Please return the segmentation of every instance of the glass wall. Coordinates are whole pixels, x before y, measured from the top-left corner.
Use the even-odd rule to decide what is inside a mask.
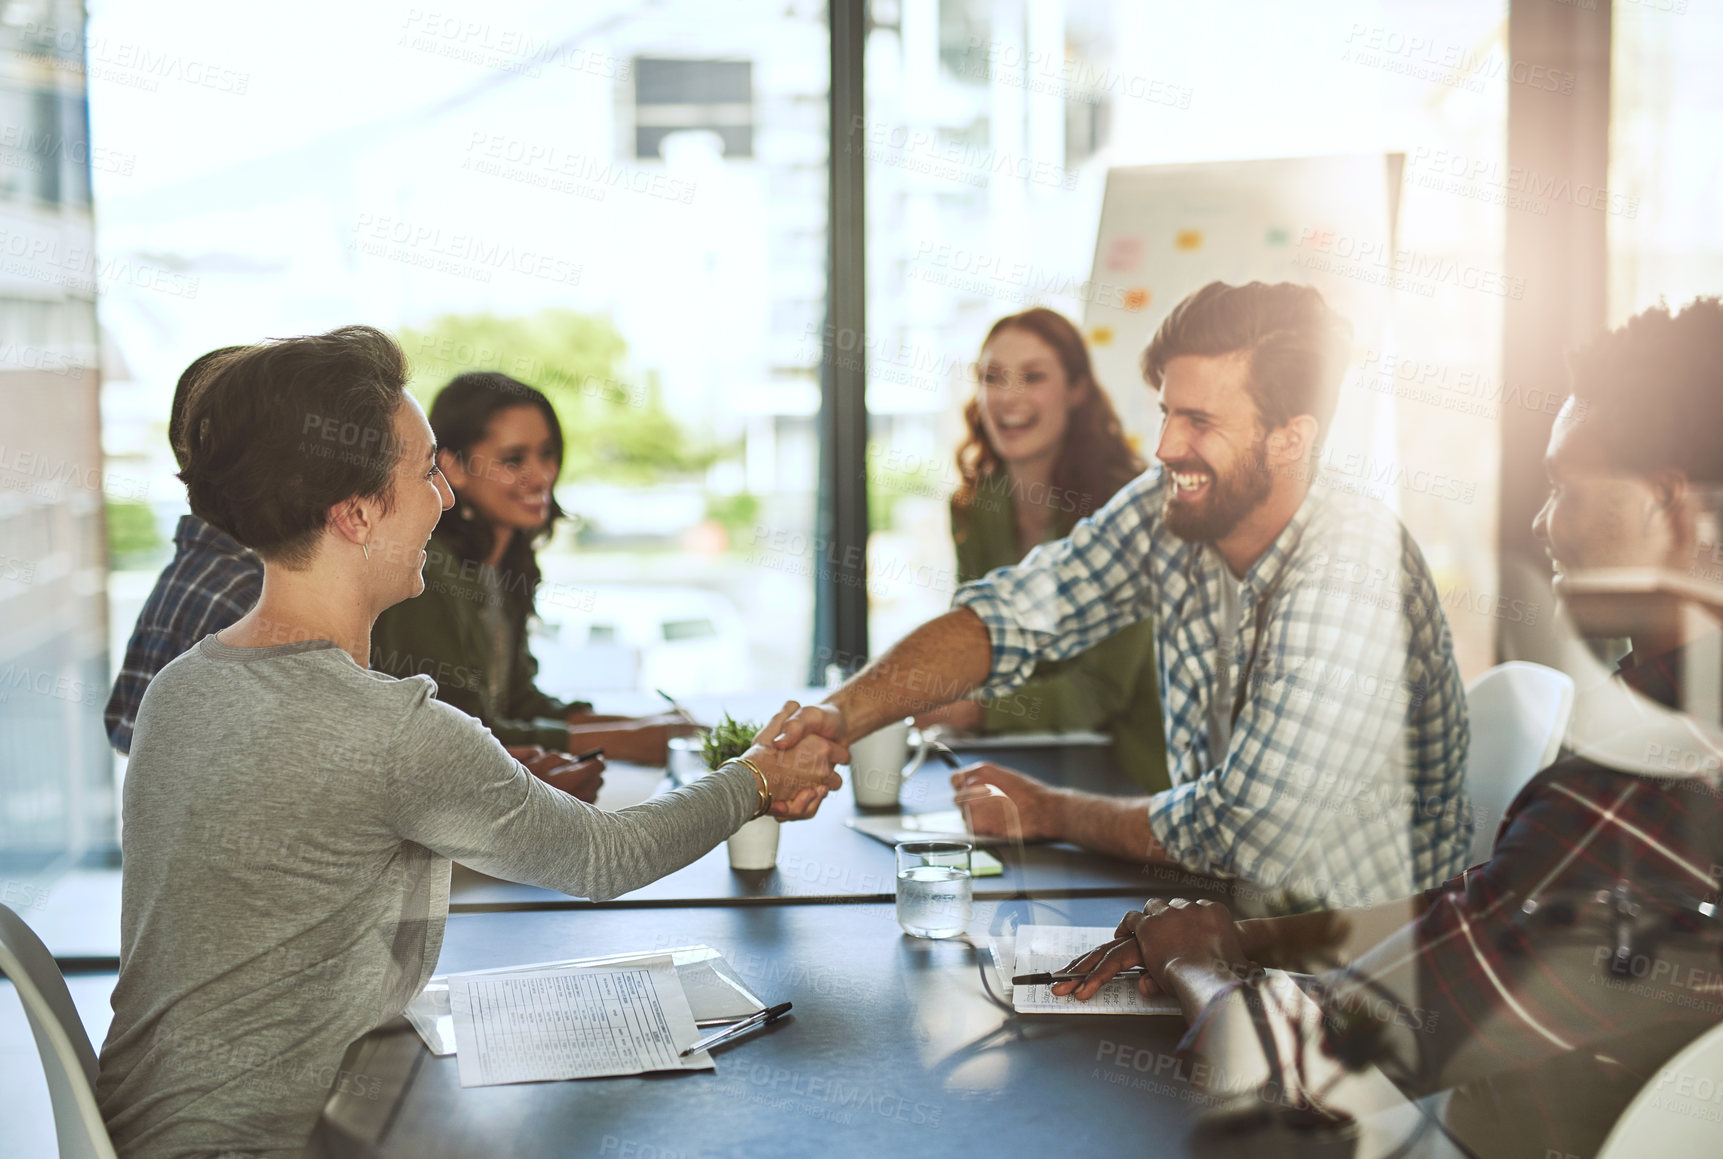
[[[216,3],[102,7],[90,32],[116,59],[90,79],[97,135],[136,152],[127,172],[96,172],[104,251],[182,272],[189,290],[118,284],[103,302],[103,319],[128,370],[106,393],[109,452],[148,479],[157,546],[115,577],[115,624],[130,626],[183,506],[163,433],[174,379],[190,360],[212,347],[366,321],[397,333],[417,369],[412,389],[426,402],[454,373],[497,369],[546,390],[557,404],[569,446],[557,498],[572,516],[546,551],[536,643],[544,689],[558,695],[661,688],[672,694],[802,683],[811,646],[819,357],[825,286],[828,42],[821,0],[564,4],[520,0],[421,7],[313,3],[282,13]],[[171,46],[179,65],[143,66]]]
[[[1504,0],[1428,3],[1331,0],[1293,5],[1260,0],[1191,4],[1160,0],[890,0],[873,5],[878,26],[868,45],[868,112],[844,146],[866,150],[869,234],[868,370],[874,535],[870,549],[871,645],[876,652],[949,602],[954,577],[947,502],[958,481],[953,455],[962,436],[961,408],[975,388],[968,372],[991,321],[1033,305],[1051,306],[1080,324],[1098,354],[1110,336],[1094,315],[1109,303],[1159,315],[1198,284],[1137,300],[1111,281],[1096,242],[1108,172],[1116,167],[1272,158],[1404,153],[1393,252],[1340,269],[1321,237],[1346,233],[1346,220],[1287,223],[1283,278],[1311,282],[1313,265],[1328,261],[1327,283],[1371,303],[1372,318],[1355,318],[1359,335],[1324,465],[1402,513],[1434,568],[1467,677],[1494,662],[1496,427],[1503,407],[1543,404],[1501,380],[1500,324],[1503,296],[1516,290],[1501,271],[1505,213],[1539,213],[1543,202],[1520,193],[1504,162],[1508,86],[1533,74],[1507,58]],[[1145,460],[1156,447],[1156,402],[1133,371],[1103,380]],[[1142,242],[1174,250],[1203,242],[1195,229]],[[1110,360],[1129,367],[1136,350]]]
[[[1612,11],[1610,168],[1606,200],[1609,274],[1608,309],[1611,326],[1665,298],[1673,310],[1698,295],[1723,293],[1723,73],[1717,67],[1716,52],[1723,39],[1723,7],[1686,0],[1618,0]]]
[[[55,3],[13,4],[0,11],[0,413],[5,416],[0,438],[0,901],[28,915],[47,900],[46,882],[60,869],[93,855],[99,860],[112,852],[115,839],[112,764],[100,717],[107,693],[104,525],[116,528],[141,497],[143,481],[103,464],[99,441],[96,306],[97,295],[134,272],[103,260],[92,244],[90,168],[123,164],[123,158],[90,146],[84,94],[83,5],[75,0]]]

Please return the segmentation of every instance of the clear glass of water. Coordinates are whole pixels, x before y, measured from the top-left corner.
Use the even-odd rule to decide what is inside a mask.
[[[896,912],[900,927],[913,936],[938,939],[956,936],[965,931],[971,919],[972,903],[971,845],[964,842],[941,840],[919,840],[896,844]]]

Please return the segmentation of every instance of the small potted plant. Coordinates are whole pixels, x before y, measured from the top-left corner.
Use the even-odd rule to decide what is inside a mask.
[[[780,823],[771,816],[761,816],[746,823],[729,838],[727,845],[731,868],[739,870],[762,870],[775,868]],[[763,726],[757,723],[737,721],[726,713],[721,721],[702,735],[700,751],[709,772],[715,770],[725,763],[744,755],[754,743],[754,738]]]

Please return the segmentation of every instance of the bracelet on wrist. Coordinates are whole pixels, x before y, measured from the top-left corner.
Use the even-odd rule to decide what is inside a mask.
[[[756,779],[759,796],[759,807],[753,818],[756,819],[767,814],[773,802],[768,781],[763,773],[754,762],[743,756],[734,758],[731,762],[741,765],[749,770]]]

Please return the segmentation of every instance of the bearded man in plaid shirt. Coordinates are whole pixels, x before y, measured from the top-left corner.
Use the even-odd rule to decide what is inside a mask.
[[[1118,968],[1145,967],[1144,991],[1176,994],[1192,1026],[1182,1045],[1192,1081],[1253,1106],[1233,1129],[1273,1131],[1269,1105],[1334,1123],[1402,1098],[1454,1088],[1443,1125],[1471,1154],[1539,1158],[1597,1154],[1629,1100],[1645,1090],[1647,1111],[1676,1123],[1723,1123],[1723,1076],[1671,1056],[1723,1020],[1723,718],[1723,569],[1717,531],[1723,512],[1723,304],[1711,297],[1674,316],[1661,306],[1635,317],[1573,361],[1574,393],[1557,419],[1546,457],[1551,492],[1533,527],[1555,566],[1555,589],[1582,636],[1632,641],[1615,675],[1582,685],[1567,743],[1573,754],[1534,776],[1509,807],[1489,860],[1423,893],[1384,907],[1236,922],[1214,902],[1155,899],[1120,923],[1119,939],[1071,963],[1089,978],[1053,988],[1088,999]],[[1664,1139],[1633,1137],[1632,1153],[1659,1154]],[[1294,978],[1280,968],[1327,971]]]
[[[1380,903],[1442,882],[1464,867],[1473,822],[1462,786],[1469,739],[1463,689],[1438,593],[1417,544],[1362,480],[1315,469],[1349,353],[1350,328],[1311,286],[1215,283],[1189,296],[1169,313],[1143,356],[1145,378],[1159,393],[1164,420],[1154,466],[1068,535],[957,591],[954,610],[913,633],[822,704],[804,707],[784,731],[785,746],[810,730],[847,743],[890,721],[962,696],[1008,696],[1043,661],[1066,659],[1133,623],[1154,618],[1171,788],[1148,798],[1122,799],[1058,789],[990,763],[958,771],[952,781],[960,790],[993,792],[970,810],[975,831],[1072,841],[1111,855],[1252,883],[1271,911]],[[1009,391],[987,403],[1011,412]]]

